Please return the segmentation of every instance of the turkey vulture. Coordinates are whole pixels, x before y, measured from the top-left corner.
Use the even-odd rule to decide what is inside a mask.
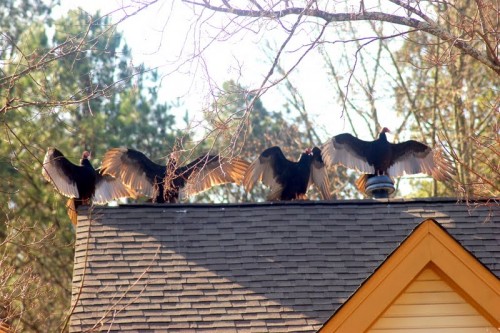
[[[95,170],[89,161],[90,155],[89,151],[84,151],[80,161],[80,165],[76,165],[71,162],[56,148],[50,147],[45,156],[42,169],[42,174],[45,179],[53,185],[58,192],[65,196],[70,198],[66,205],[69,217],[75,226],[77,222],[77,214],[76,210],[79,205],[92,203],[99,204],[103,204],[116,199],[124,197],[135,197],[135,193],[126,187],[118,180],[110,176],[103,175],[99,170]]]
[[[311,183],[315,184],[319,189],[323,199],[330,199],[329,182],[325,166],[322,159],[320,149],[315,146],[312,150],[308,148],[302,153],[298,162],[293,162],[287,159],[279,147],[275,146],[263,151],[260,155],[249,167],[245,175],[243,183],[247,192],[251,191],[254,185],[259,181],[270,187],[270,192],[266,198],[271,201],[278,200],[285,200],[306,199],[306,193],[308,188]]]
[[[216,185],[227,183],[241,183],[249,162],[236,158],[230,159],[215,155],[204,155],[197,158],[190,163],[181,167],[177,166],[178,155],[172,153],[166,166],[157,164],[152,161],[141,152],[127,148],[114,148],[105,153],[102,165],[103,172],[118,178],[127,186],[139,193],[151,198],[154,203],[177,202],[197,193],[204,191]]]
[[[322,156],[327,165],[341,164],[346,167],[356,169],[361,172],[366,173],[356,182],[359,189],[363,190],[369,177],[376,175],[386,175],[390,177],[396,177],[408,174],[425,173],[441,181],[449,178],[452,172],[451,166],[447,162],[439,149],[432,149],[428,146],[415,140],[411,140],[399,143],[391,143],[387,140],[386,132],[390,132],[385,126],[380,133],[379,138],[373,141],[367,141],[361,140],[348,133],[339,134],[333,137],[322,146]]]

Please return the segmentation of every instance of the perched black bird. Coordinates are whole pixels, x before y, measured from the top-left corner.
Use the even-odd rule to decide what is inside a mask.
[[[444,157],[440,149],[433,149],[426,145],[415,140],[411,140],[399,143],[391,143],[387,140],[386,133],[390,132],[385,126],[380,133],[379,138],[373,141],[365,141],[357,138],[350,134],[346,133],[340,134],[333,137],[322,146],[322,157],[327,165],[331,165],[340,164],[346,167],[355,169],[361,172],[365,173],[356,183],[359,189],[363,191],[368,178],[377,175],[386,175],[390,177],[398,177],[407,174],[425,173],[431,176],[437,180],[443,181],[450,177],[453,171],[451,166]]]
[[[58,192],[65,196],[70,198],[66,205],[69,217],[75,226],[77,222],[77,214],[76,210],[79,205],[92,203],[97,204],[104,204],[115,199],[129,197],[135,197],[135,193],[123,185],[119,180],[112,177],[102,175],[99,170],[95,170],[89,160],[91,154],[85,150],[80,161],[80,165],[76,165],[71,162],[56,148],[50,147],[45,156],[42,169],[42,174],[45,179],[53,185]]]
[[[244,178],[243,183],[247,192],[251,191],[254,185],[259,181],[270,187],[270,192],[266,198],[271,201],[278,200],[287,200],[306,199],[306,193],[308,188],[311,183],[315,184],[319,189],[323,199],[330,199],[329,182],[325,166],[322,159],[320,149],[315,146],[312,150],[308,148],[301,155],[299,161],[293,162],[287,159],[279,147],[275,146],[263,151],[257,159],[251,164],[246,173]]]
[[[166,166],[157,164],[152,161],[141,152],[127,148],[114,148],[105,153],[102,165],[103,173],[119,178],[126,186],[141,194],[151,198],[153,202],[158,203],[168,202],[173,203],[187,198],[192,195],[206,190],[216,185],[227,183],[241,183],[249,162],[236,158],[229,159],[218,155],[204,155],[197,158],[190,163],[179,167],[177,163],[178,158],[177,154],[172,153]]]

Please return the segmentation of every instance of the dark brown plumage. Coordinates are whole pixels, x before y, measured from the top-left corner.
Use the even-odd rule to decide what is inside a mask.
[[[99,170],[95,170],[89,160],[90,156],[90,152],[84,151],[80,161],[80,165],[76,165],[71,162],[56,148],[50,147],[45,156],[42,169],[42,174],[45,179],[53,185],[58,192],[65,196],[70,198],[67,203],[68,214],[72,222],[76,225],[77,221],[77,217],[76,210],[79,205],[92,203],[97,204],[103,204],[116,199],[128,197],[135,197],[135,193],[126,187],[118,180],[110,176],[102,175]]]
[[[141,152],[133,149],[123,148],[114,148],[105,153],[102,165],[103,172],[118,178],[127,186],[151,199],[154,203],[177,202],[197,193],[204,191],[216,185],[227,183],[241,183],[249,162],[236,158],[230,159],[215,155],[204,155],[197,158],[185,166],[177,166],[177,157],[172,154],[166,166],[157,164],[152,161]]]
[[[452,172],[452,167],[445,159],[440,149],[433,149],[426,145],[415,140],[411,140],[399,143],[391,143],[387,140],[386,133],[390,131],[384,127],[380,133],[379,138],[373,141],[365,141],[357,138],[347,133],[340,134],[333,137],[322,146],[322,155],[324,160],[327,165],[331,165],[340,164],[346,167],[355,169],[366,174],[357,181],[358,188],[364,186],[371,175],[386,175],[390,177],[398,177],[407,174],[425,173],[440,181],[445,180],[451,176]]]
[[[259,181],[270,187],[270,192],[266,198],[271,201],[278,200],[287,200],[306,199],[306,193],[308,188],[311,183],[315,184],[319,189],[323,199],[330,199],[329,182],[325,167],[321,155],[320,148],[308,149],[302,154],[297,162],[292,162],[286,158],[279,147],[275,146],[264,150],[256,160],[250,165],[243,181],[243,183],[247,192],[251,191],[254,185]]]

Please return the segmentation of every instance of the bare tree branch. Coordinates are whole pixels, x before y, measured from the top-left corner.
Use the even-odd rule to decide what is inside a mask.
[[[441,40],[449,43],[463,52],[479,61],[500,75],[500,62],[497,56],[492,59],[491,52],[483,52],[477,49],[474,44],[449,30],[442,28],[437,21],[433,20],[419,9],[408,5],[398,0],[392,0],[391,2],[410,12],[422,17],[423,21],[410,17],[406,17],[384,12],[372,11],[362,11],[355,13],[338,13],[321,10],[310,5],[304,8],[298,7],[286,7],[279,10],[257,10],[214,5],[209,1],[202,2],[187,0],[182,0],[186,3],[205,8],[212,11],[229,14],[242,17],[254,17],[262,19],[268,19],[277,20],[286,16],[293,15],[301,15],[324,20],[329,24],[333,22],[364,21],[373,21],[386,22],[403,26],[428,33],[437,37]],[[261,5],[261,8],[266,7]]]

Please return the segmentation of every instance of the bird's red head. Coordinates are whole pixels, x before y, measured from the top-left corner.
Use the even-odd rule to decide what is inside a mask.
[[[385,133],[390,133],[391,132],[387,127],[383,127],[382,131],[380,132]]]
[[[308,155],[312,155],[312,149],[310,148],[306,148],[304,151],[304,153]]]
[[[82,159],[90,159],[91,157],[91,153],[88,151],[84,151],[82,154]]]

